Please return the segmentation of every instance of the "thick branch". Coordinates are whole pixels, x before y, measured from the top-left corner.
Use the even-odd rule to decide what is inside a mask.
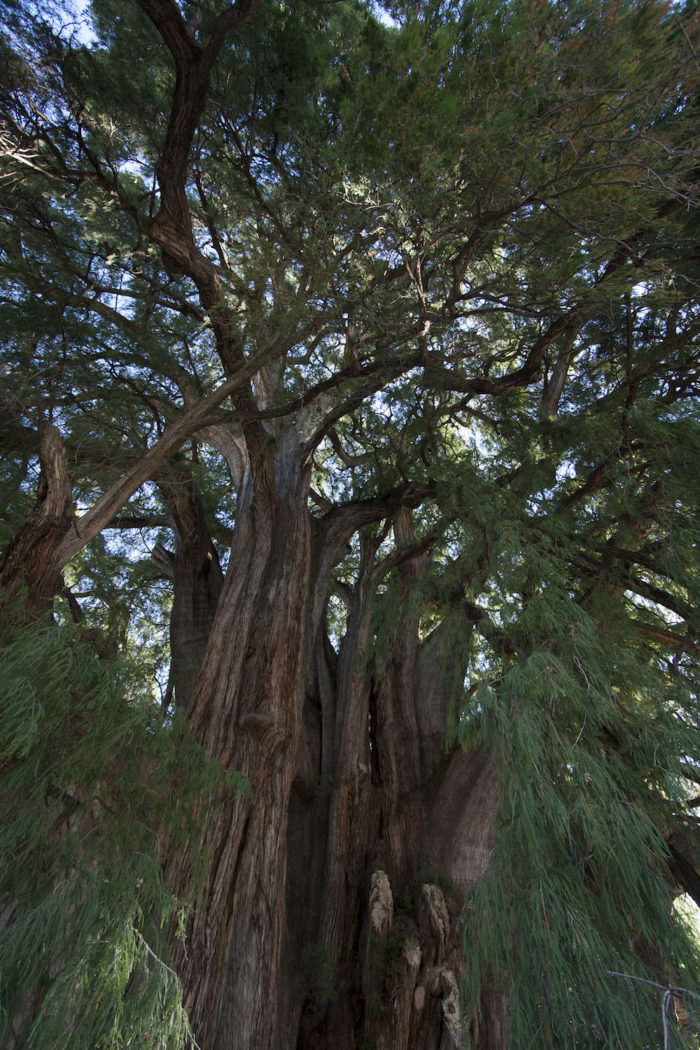
[[[572,328],[568,334],[561,349],[551,375],[546,384],[542,399],[542,413],[545,418],[551,418],[556,417],[560,400],[563,392],[573,353],[573,347],[576,331]]]
[[[590,557],[583,556],[571,558],[573,564],[591,578],[629,590],[669,610],[684,620],[691,619],[694,611],[691,606],[678,597],[635,577],[626,569],[622,575],[617,574],[609,569],[605,564]]]
[[[25,593],[26,608],[30,615],[40,614],[50,607],[51,601],[60,581],[60,571],[55,562],[55,552],[69,528],[73,509],[71,483],[63,440],[57,428],[51,425],[44,425],[41,429],[39,452],[41,471],[36,505],[30,513],[24,526],[11,542],[0,560],[0,584],[6,593]]]
[[[175,0],[138,0],[139,5],[158,30],[174,60],[176,80],[172,106],[164,146],[156,168],[161,192],[161,208],[153,226],[162,233],[173,225],[179,251],[183,249],[183,238],[190,240],[192,253],[187,260],[203,277],[206,262],[195,248],[192,236],[185,187],[189,157],[194,135],[207,100],[211,70],[227,33],[253,15],[261,0],[240,0],[226,9],[217,19],[210,35],[202,48],[192,40]],[[194,276],[189,267],[184,270]]]
[[[262,0],[239,0],[220,14],[205,45],[201,47],[192,41],[175,0],[138,0],[141,7],[159,31],[174,60],[176,81],[164,146],[156,167],[161,196],[160,210],[149,224],[150,235],[163,251],[164,262],[172,273],[189,276],[197,286],[200,302],[210,316],[220,358],[227,374],[233,373],[244,361],[240,337],[235,326],[232,311],[225,303],[217,268],[195,245],[186,193],[187,170],[193,139],[207,100],[212,67],[227,33],[253,15]],[[241,404],[251,407],[252,399],[249,391],[240,391]]]
[[[146,515],[144,516],[116,516],[104,527],[107,529],[151,529],[161,527],[166,527],[172,529],[175,527],[173,519],[168,515]]]
[[[332,446],[339,459],[347,466],[351,468],[358,467],[368,462],[369,456],[368,452],[358,456],[353,456],[346,452],[342,445],[335,429],[331,428],[328,434]]]
[[[514,371],[493,379],[486,376],[471,377],[433,364],[428,364],[425,370],[426,384],[435,388],[473,394],[486,394],[497,395],[511,389],[526,386],[539,378],[546,350],[561,337],[565,336],[567,341],[572,339],[582,319],[580,308],[574,308],[565,315],[552,322],[546,332],[536,340],[521,367]]]
[[[132,468],[103,495],[90,510],[73,524],[58,552],[56,567],[58,572],[81,549],[85,546],[107,526],[132,495],[147,480],[153,477],[184,443],[191,436],[213,420],[213,411],[243,383],[250,379],[260,367],[260,357],[256,357],[240,368],[215,390],[182,415]]]
[[[312,623],[321,623],[321,611],[325,603],[329,575],[350,538],[362,527],[392,517],[400,506],[415,508],[426,499],[436,496],[434,487],[423,485],[409,484],[396,488],[374,500],[359,501],[335,507],[314,523],[315,529],[314,546],[317,560],[314,574],[318,582],[314,588],[312,604]]]
[[[696,652],[700,650],[700,644],[689,639],[687,634],[680,635],[670,630],[637,620],[632,620],[632,625],[637,633],[642,637],[661,645],[677,651],[683,650]]]

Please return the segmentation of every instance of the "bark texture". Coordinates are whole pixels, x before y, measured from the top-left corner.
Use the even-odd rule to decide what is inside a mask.
[[[171,469],[159,479],[159,486],[171,511],[176,528],[176,548],[172,562],[173,600],[170,623],[171,663],[171,678],[176,704],[184,710],[188,710],[205,653],[223,583],[223,578],[218,554],[209,534],[201,498],[190,470],[178,463],[178,469]]]
[[[308,512],[308,472],[292,434],[277,433],[274,456],[256,461],[241,493],[229,567],[187,717],[206,754],[226,769],[245,773],[252,795],[219,800],[201,848],[208,858],[205,898],[193,904],[185,942],[174,938],[173,953],[197,1039],[203,1050],[310,1050],[331,1045],[354,1050],[362,1046],[428,1050],[459,1046],[467,1019],[460,1018],[459,995],[461,934],[458,929],[466,887],[484,871],[493,843],[492,821],[499,799],[495,767],[484,750],[443,752],[453,684],[460,673],[456,654],[440,631],[421,642],[410,596],[411,578],[421,573],[423,556],[415,551],[409,513],[397,492],[387,504],[360,505],[315,521]],[[362,524],[360,564],[354,587],[345,594],[348,607],[346,629],[337,653],[326,634],[324,611],[330,571],[350,534]],[[400,559],[405,601],[390,634],[390,651],[381,666],[367,657],[377,583]],[[192,860],[183,854],[168,861],[165,874],[175,892],[187,899],[193,875]],[[371,521],[392,513],[399,555],[381,560]],[[502,1045],[493,1036],[499,1016],[477,1040],[478,1048]],[[179,587],[189,593],[191,577],[174,575],[177,608]]]
[[[224,768],[243,772],[252,786],[252,797],[225,800],[206,845],[210,858],[206,902],[193,913],[186,952],[176,944],[178,968],[186,990],[186,1003],[201,1044],[212,1047],[275,1046],[277,1023],[276,1009],[284,916],[287,818],[304,690],[310,542],[310,525],[306,508],[308,471],[288,470],[283,450],[276,464],[267,464],[242,494],[228,572],[201,672],[188,714],[193,731],[206,753]],[[168,872],[174,889],[186,894],[192,871],[182,857]]]
[[[24,615],[34,616],[49,612],[59,583],[61,566],[57,558],[57,550],[71,528],[74,512],[71,482],[63,440],[57,428],[47,423],[41,430],[39,446],[40,474],[36,503],[25,524],[7,547],[0,562],[0,585],[6,598],[23,596]]]

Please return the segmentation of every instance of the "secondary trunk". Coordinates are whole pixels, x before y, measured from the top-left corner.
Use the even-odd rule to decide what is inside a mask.
[[[57,559],[57,551],[73,522],[73,508],[72,491],[63,439],[55,426],[47,424],[40,429],[39,454],[41,470],[36,503],[23,526],[9,544],[0,561],[0,588],[3,593],[2,604],[9,603],[10,616],[33,617],[49,612],[60,580],[60,564]],[[12,609],[12,600],[21,602],[21,608]]]
[[[389,652],[377,667],[364,653],[370,635],[373,586],[381,576],[383,563],[374,564],[376,544],[372,536],[364,538],[356,587],[349,603],[348,626],[336,660],[328,641],[316,645],[313,714],[305,722],[311,742],[302,750],[307,759],[296,786],[290,856],[290,937],[295,938],[295,950],[288,953],[288,985],[302,968],[307,988],[301,1015],[288,1008],[288,1026],[296,1035],[278,1045],[303,1050],[375,1048],[383,1050],[443,1050],[460,1047],[468,1028],[477,1050],[501,1050],[506,1046],[500,995],[489,993],[481,1019],[460,1017],[461,920],[467,887],[484,872],[494,842],[493,819],[500,801],[495,765],[482,747],[444,752],[450,702],[464,672],[466,645],[459,645],[448,623],[422,642],[410,594],[411,578],[422,573],[421,558],[407,557],[402,566],[403,605],[390,633]],[[406,512],[400,510],[394,522],[398,549],[411,550],[412,537]],[[308,767],[309,755],[319,761],[315,797]]]
[[[223,580],[217,552],[208,533],[202,501],[190,468],[178,464],[159,476],[159,486],[173,517],[176,529],[176,548],[172,560],[173,602],[170,620],[171,684],[176,704],[185,711],[189,709],[194,689],[202,664],[214,620]]]

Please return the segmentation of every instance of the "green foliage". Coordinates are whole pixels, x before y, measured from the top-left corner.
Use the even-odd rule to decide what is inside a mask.
[[[0,834],[0,896],[4,918],[0,939],[2,1045],[24,1045],[36,1048],[119,1048],[133,1044],[174,1049],[193,1045],[177,976],[167,964],[167,934],[182,909],[165,887],[160,866],[167,853],[195,845],[204,826],[193,817],[196,800],[208,797],[213,815],[217,796],[250,788],[232,773],[223,784],[219,766],[206,764],[180,724],[162,726],[155,710],[140,699],[130,700],[131,684],[125,665],[99,659],[77,629],[40,623],[26,626],[3,638],[0,778],[4,822]],[[169,800],[177,783],[178,805]]]
[[[697,683],[694,671],[670,680],[611,603],[597,610],[600,621],[571,597],[556,559],[547,559],[543,583],[516,621],[523,649],[502,665],[502,672],[476,691],[479,731],[500,762],[502,801],[498,839],[488,872],[470,894],[464,932],[467,1009],[475,1008],[486,982],[494,982],[508,996],[511,1039],[516,1046],[629,1047],[662,1040],[662,993],[652,984],[621,985],[618,973],[654,982],[662,969],[668,983],[697,993],[700,980],[700,955],[696,932],[673,912],[665,837],[674,826],[683,830],[682,807],[687,795],[688,761],[697,762]],[[686,1004],[691,1013],[697,1011],[692,999]]]
[[[656,1044],[664,1039],[663,985],[686,988],[685,1006],[697,1026],[700,961],[697,931],[671,908],[677,888],[669,874],[669,838],[694,843],[685,812],[700,769],[697,733],[699,682],[696,650],[669,656],[653,643],[671,627],[693,640],[697,630],[698,485],[692,483],[699,454],[697,423],[685,413],[640,399],[626,420],[636,448],[628,460],[623,459],[611,416],[579,425],[573,414],[549,434],[523,416],[509,418],[496,445],[495,467],[508,470],[508,486],[489,481],[490,442],[482,444],[482,479],[468,455],[453,475],[445,510],[450,523],[441,584],[447,597],[466,578],[481,610],[472,630],[473,604],[463,610],[461,630],[472,634],[469,685],[455,730],[465,747],[482,740],[498,760],[502,799],[495,848],[486,874],[470,891],[464,923],[465,1015],[479,1009],[482,995],[503,995],[508,1004],[510,1046],[629,1047]],[[607,457],[611,482],[586,494],[580,489],[592,466]],[[629,561],[606,558],[630,545]],[[681,1045],[679,1030],[672,1024],[671,1045]],[[452,615],[459,632],[459,599]]]

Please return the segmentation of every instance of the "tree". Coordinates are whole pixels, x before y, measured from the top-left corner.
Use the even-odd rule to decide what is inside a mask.
[[[5,1],[2,149],[4,552],[0,563],[5,678],[3,780],[8,819],[1,944],[8,1046],[198,1045],[204,1050],[337,1046],[391,1048],[686,1045],[694,1039],[699,963],[692,933],[672,902],[683,891],[700,903],[697,836],[698,450],[697,23],[682,5],[503,2],[387,4],[381,21],[363,3],[287,4],[93,0],[90,42],[81,43],[54,11]]]

